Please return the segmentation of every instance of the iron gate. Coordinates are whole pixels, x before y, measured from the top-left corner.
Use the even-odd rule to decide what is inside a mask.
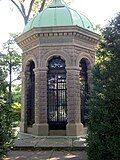
[[[66,129],[67,119],[67,104],[66,81],[66,77],[65,62],[59,57],[53,57],[53,59],[49,61],[48,68],[48,87],[47,91],[48,99],[48,119],[49,129],[52,130],[64,130]]]

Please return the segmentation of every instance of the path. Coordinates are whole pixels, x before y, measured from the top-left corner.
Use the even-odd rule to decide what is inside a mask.
[[[52,150],[49,150],[45,151],[9,151],[7,157],[2,160],[87,160],[87,157],[85,151],[58,151]]]

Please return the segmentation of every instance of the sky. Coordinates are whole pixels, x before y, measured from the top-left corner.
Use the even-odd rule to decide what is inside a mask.
[[[108,22],[110,20],[116,16],[119,11],[120,13],[120,0],[74,0],[73,4],[71,4],[72,8],[79,11],[83,14],[87,16],[93,24],[94,25],[100,24],[103,28]],[[1,0],[0,3],[0,52],[2,48],[2,43],[7,41],[9,36],[9,33],[22,32],[22,31],[24,27],[24,23],[22,18],[19,12],[18,11],[10,1],[11,0]]]

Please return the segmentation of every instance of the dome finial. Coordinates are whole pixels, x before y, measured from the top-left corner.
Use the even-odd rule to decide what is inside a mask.
[[[50,8],[53,7],[63,7],[65,5],[61,3],[63,2],[60,0],[53,0],[52,4],[49,6]]]
[[[53,3],[61,3],[61,0],[53,0]]]

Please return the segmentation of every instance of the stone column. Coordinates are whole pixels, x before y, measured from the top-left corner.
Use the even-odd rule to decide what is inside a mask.
[[[80,111],[81,113],[80,104],[80,90],[79,75],[80,69],[78,68],[66,68],[67,72],[67,99],[68,115],[68,123],[66,127],[66,135],[69,136],[78,136],[82,134],[83,134],[83,126],[81,122],[81,118],[80,113],[81,115]]]
[[[35,124],[33,126],[33,134],[41,136],[46,136],[48,135],[48,131],[47,116],[47,70],[45,69],[36,69],[34,70],[35,74]]]
[[[21,101],[22,106],[21,113],[21,119],[20,128],[20,132],[24,132],[23,133],[27,132],[27,120],[26,113],[27,115],[26,110],[27,112],[26,105],[26,82],[25,84],[26,80],[26,76],[24,72],[23,71],[21,75],[22,79],[22,86]]]

